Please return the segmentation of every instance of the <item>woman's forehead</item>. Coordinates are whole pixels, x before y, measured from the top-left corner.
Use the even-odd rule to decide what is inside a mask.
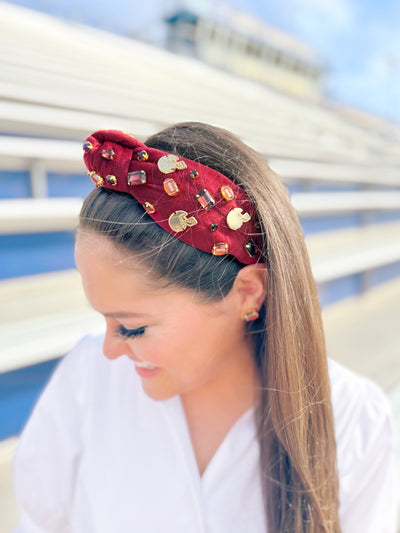
[[[80,263],[85,262],[89,263],[94,261],[110,268],[114,267],[117,269],[128,269],[136,274],[144,277],[149,276],[149,281],[151,276],[149,267],[144,264],[136,255],[126,250],[121,246],[117,244],[110,238],[94,232],[87,232],[80,230],[77,233],[75,248],[75,256],[78,268]]]
[[[81,275],[85,291],[88,295],[89,290],[93,293],[101,291],[101,295],[107,299],[113,300],[117,298],[132,299],[139,301],[143,299],[150,299],[154,301],[174,297],[179,297],[197,300],[194,291],[179,287],[168,280],[157,277],[148,265],[142,261],[134,254],[113,243],[112,239],[91,232],[85,233],[80,231],[77,235],[75,253],[76,265]]]

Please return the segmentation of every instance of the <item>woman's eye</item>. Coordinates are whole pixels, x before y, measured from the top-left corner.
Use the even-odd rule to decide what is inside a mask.
[[[144,334],[146,327],[142,327],[135,329],[128,329],[121,325],[119,328],[119,335],[124,338],[131,338],[138,337]]]

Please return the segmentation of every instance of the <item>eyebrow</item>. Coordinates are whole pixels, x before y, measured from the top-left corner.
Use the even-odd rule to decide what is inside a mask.
[[[104,317],[119,318],[142,318],[148,315],[133,312],[129,312],[119,311],[121,312],[106,313],[102,313]]]

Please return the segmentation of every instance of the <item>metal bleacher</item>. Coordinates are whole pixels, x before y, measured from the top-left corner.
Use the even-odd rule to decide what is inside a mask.
[[[28,170],[30,174],[30,198],[3,198],[0,202],[0,235],[10,235],[74,230],[81,199],[48,197],[48,175],[52,172],[64,174],[84,174],[81,156],[81,141],[96,128],[117,128],[127,130],[142,138],[171,123],[187,120],[200,120],[230,129],[262,154],[293,191],[292,201],[302,219],[310,221],[319,217],[339,217],[349,213],[359,216],[361,222],[356,226],[307,235],[315,276],[319,285],[354,273],[363,275],[362,289],[368,289],[368,274],[371,270],[400,262],[399,236],[400,204],[400,128],[377,120],[354,121],[326,105],[294,98],[210,67],[195,60],[175,55],[149,45],[93,29],[63,22],[45,15],[0,2],[0,97],[0,172]],[[24,277],[23,284],[45,289],[47,280],[63,279],[58,289],[68,291],[63,272]],[[0,360],[0,371],[20,364],[14,354],[20,341],[9,333],[10,352],[5,351]],[[17,301],[19,280],[0,282],[0,296]],[[393,217],[386,222],[370,223],[376,214]],[[43,350],[47,357],[60,355],[57,342],[54,349]],[[10,321],[3,319],[3,327],[11,328]],[[27,364],[29,357],[21,355],[22,364]],[[47,314],[43,297],[41,314]]]
[[[24,8],[0,2],[0,182],[6,185],[21,172],[28,172],[28,193],[10,197],[0,188],[0,238],[74,231],[82,198],[74,193],[68,194],[68,175],[85,177],[81,143],[94,130],[105,128],[126,130],[141,139],[170,124],[188,120],[196,120],[227,128],[261,153],[286,184],[304,227],[314,274],[320,290],[330,354],[377,381],[388,391],[400,383],[400,364],[393,365],[399,338],[392,316],[400,316],[400,127],[371,117],[351,115],[328,103],[298,99],[216,69],[193,59],[182,57],[143,43],[75,24],[69,24]],[[85,331],[102,328],[102,321],[87,307],[76,271],[68,268],[0,279],[0,374],[61,357]],[[376,336],[385,336],[387,356],[382,341],[379,359],[371,352],[377,348],[365,332],[367,320],[374,324]],[[63,198],[50,194],[49,176],[56,173],[63,184]],[[377,319],[374,309],[391,314],[389,318]],[[11,456],[9,440],[0,459]],[[344,296],[340,301],[332,297],[333,291]],[[350,289],[348,284],[357,277],[357,283]],[[368,353],[368,363],[359,355]]]

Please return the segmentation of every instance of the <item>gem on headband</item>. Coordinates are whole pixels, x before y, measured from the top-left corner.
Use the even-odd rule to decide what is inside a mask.
[[[102,150],[101,154],[103,158],[107,159],[108,160],[113,160],[114,158],[115,153],[114,150],[110,149],[104,149],[106,150]]]
[[[248,254],[251,258],[255,257],[256,253],[256,247],[253,241],[251,239],[244,244],[244,248]]]
[[[127,177],[128,185],[133,186],[141,185],[145,184],[147,180],[145,171],[141,170],[138,171],[130,172]]]
[[[115,130],[102,130],[91,135],[85,142],[90,143],[83,152],[85,163],[96,186],[131,194],[143,208],[143,213],[148,213],[161,228],[187,244],[205,252],[221,255],[220,259],[226,259],[226,253],[244,264],[252,264],[262,260],[262,227],[257,227],[257,213],[254,205],[244,189],[216,170],[200,163],[172,153],[146,146],[132,136]],[[192,228],[188,224],[193,216],[196,222]],[[111,155],[114,159],[108,160]]]
[[[220,256],[228,254],[229,248],[227,243],[215,243],[213,246],[211,251],[213,255]]]
[[[179,157],[172,154],[168,154],[163,156],[157,161],[157,165],[159,169],[162,173],[167,174],[175,172],[177,169],[180,170],[186,169],[188,167],[184,161],[179,161]]]
[[[83,149],[85,153],[86,153],[90,152],[93,148],[93,146],[91,142],[85,142],[83,145]]]
[[[188,213],[182,210],[178,210],[171,214],[168,221],[170,227],[173,231],[178,232],[185,230],[187,227],[191,227],[197,224],[197,220],[193,217],[188,217]]]
[[[146,150],[142,150],[137,153],[137,159],[142,162],[147,161],[149,157],[148,154]]]
[[[145,202],[144,205],[144,207],[146,211],[148,214],[152,214],[156,212],[156,210],[154,206],[149,202]]]
[[[211,194],[209,193],[207,189],[204,189],[197,194],[196,193],[196,197],[198,201],[203,209],[208,209],[214,206],[215,205],[215,201]]]
[[[220,189],[221,195],[227,202],[231,201],[235,199],[235,195],[231,187],[227,185],[223,185]]]
[[[180,190],[177,184],[173,178],[165,178],[163,182],[163,186],[165,191],[168,195],[173,197],[179,194]]]
[[[117,180],[116,176],[112,175],[107,175],[105,179],[107,184],[111,186],[116,186],[117,184]]]
[[[102,177],[98,175],[95,171],[90,171],[92,172],[88,172],[88,174],[93,183],[98,187],[101,187],[104,183],[104,181]]]
[[[251,216],[247,213],[243,213],[243,209],[239,208],[234,208],[230,210],[226,217],[226,221],[229,228],[233,230],[237,230],[242,227],[243,223],[247,222],[251,220]]]

